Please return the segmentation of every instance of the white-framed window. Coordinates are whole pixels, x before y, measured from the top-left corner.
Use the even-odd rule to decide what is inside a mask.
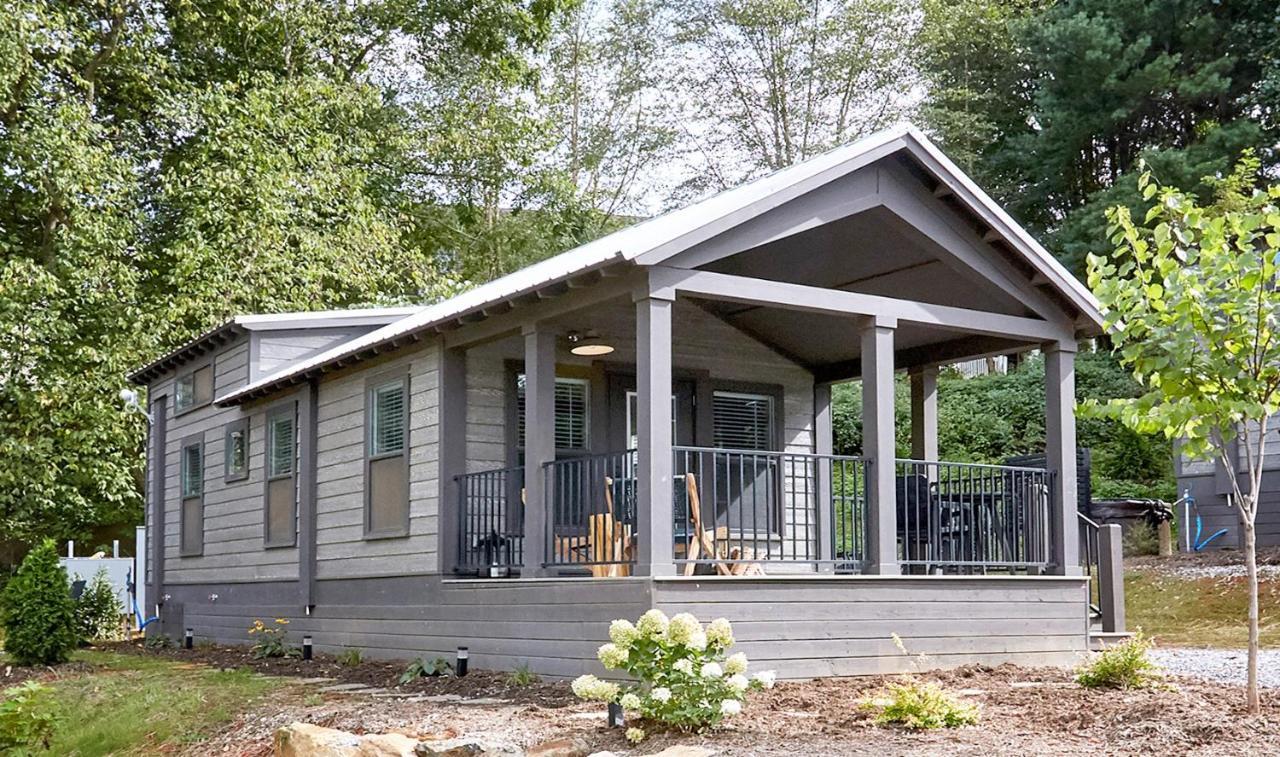
[[[589,448],[590,410],[590,383],[587,379],[557,377],[555,381],[555,446],[557,450],[584,451]],[[518,444],[522,450],[525,443],[525,375],[520,373],[517,377],[517,410]]]
[[[394,378],[369,383],[367,399],[368,438],[366,467],[364,535],[367,539],[408,535],[410,518],[407,456],[408,416],[408,376],[401,375]]]
[[[634,390],[627,390],[626,395],[626,411],[627,449],[638,449],[638,393]],[[677,397],[673,394],[671,398],[671,436],[673,444],[677,444],[678,414]]]

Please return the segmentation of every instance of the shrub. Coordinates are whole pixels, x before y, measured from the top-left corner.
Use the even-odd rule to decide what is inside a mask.
[[[740,713],[747,691],[773,687],[775,675],[769,670],[747,678],[748,660],[742,653],[727,655],[734,642],[731,625],[724,618],[713,621],[705,629],[694,616],[683,612],[670,619],[657,609],[646,612],[635,625],[626,620],[615,620],[610,627],[610,642],[599,648],[598,656],[605,668],[624,671],[640,683],[625,686],[586,675],[573,681],[573,691],[580,699],[617,703],[647,719],[684,731],[700,731],[716,725],[723,719]]]
[[[52,696],[52,688],[34,681],[28,681],[18,686],[6,689],[3,693],[3,700],[0,704],[0,753],[17,757],[48,749],[50,740],[60,720],[57,705]]]
[[[156,633],[146,637],[144,644],[145,648],[159,650],[173,648],[175,645],[172,639],[167,635],[160,633]]]
[[[102,640],[116,640],[122,637],[121,619],[123,612],[122,606],[109,579],[107,571],[103,568],[99,570],[86,587],[76,605],[76,624],[80,638],[87,641]]]
[[[1121,643],[1109,646],[1093,656],[1091,660],[1076,670],[1076,682],[1087,688],[1143,688],[1162,681],[1161,669],[1149,658],[1148,653],[1154,644],[1139,630],[1133,637]]]
[[[65,662],[78,642],[75,623],[75,602],[70,595],[67,574],[58,561],[56,549],[52,540],[46,540],[27,555],[17,573],[5,589],[2,608],[6,650],[18,664],[37,664],[50,665]]]
[[[447,674],[452,671],[452,666],[443,658],[437,657],[430,660],[420,657],[411,662],[399,679],[399,684],[406,684],[418,678],[426,676],[434,677]]]
[[[1156,528],[1146,522],[1135,522],[1124,531],[1122,542],[1122,551],[1125,556],[1150,556],[1159,554],[1159,540]]]
[[[337,661],[344,666],[353,667],[360,665],[363,660],[363,654],[361,649],[357,648],[347,648],[337,656]]]
[[[508,677],[508,682],[512,685],[518,687],[523,687],[531,685],[539,681],[539,677],[531,671],[527,663],[518,666]]]
[[[256,619],[248,632],[257,639],[251,648],[251,654],[254,659],[293,657],[301,656],[300,650],[288,646],[286,642],[286,634],[289,621],[283,618],[275,618],[273,626],[269,627],[260,620]]]
[[[874,721],[879,724],[896,725],[912,730],[923,730],[958,727],[977,723],[979,716],[977,706],[955,698],[935,684],[910,680],[903,683],[891,684],[888,688],[888,695],[865,703],[864,708],[881,710]]]

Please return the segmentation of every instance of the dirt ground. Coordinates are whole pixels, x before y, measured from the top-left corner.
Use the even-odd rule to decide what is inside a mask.
[[[271,675],[336,678],[335,683],[360,683],[383,689],[372,693],[320,692],[334,683],[298,683],[231,725],[211,741],[192,748],[190,754],[269,755],[271,734],[279,727],[298,720],[355,732],[400,732],[419,738],[480,737],[529,747],[562,736],[581,736],[593,749],[625,754],[651,754],[675,743],[704,745],[722,755],[975,755],[1280,754],[1280,691],[1264,691],[1264,715],[1253,719],[1245,716],[1241,688],[1172,678],[1166,687],[1137,691],[1090,691],[1073,684],[1069,670],[971,667],[921,675],[980,705],[982,722],[976,727],[916,734],[878,726],[859,705],[898,677],[877,677],[786,683],[752,696],[743,714],[716,731],[700,735],[654,733],[637,749],[625,744],[620,731],[605,728],[602,706],[575,701],[566,682],[541,682],[519,687],[504,674],[473,671],[468,677],[422,679],[402,688],[395,685],[403,664],[369,661],[348,667],[323,654],[314,661],[252,661],[244,649],[144,650],[136,645],[121,645],[116,649],[223,667],[251,667]]]
[[[1170,557],[1160,557],[1152,555],[1124,556],[1125,568],[1144,570],[1167,570],[1180,566],[1203,567],[1244,565],[1244,554],[1240,550],[1230,549],[1217,549],[1189,553],[1177,551]],[[1280,566],[1280,547],[1260,548],[1257,552],[1257,562],[1259,566]]]

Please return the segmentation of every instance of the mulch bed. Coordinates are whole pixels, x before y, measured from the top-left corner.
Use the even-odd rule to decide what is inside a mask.
[[[1202,567],[1244,564],[1244,553],[1236,549],[1214,549],[1201,552],[1188,553],[1175,550],[1174,554],[1168,557],[1162,557],[1151,555],[1125,556],[1125,566],[1143,569],[1159,569],[1183,566]],[[1257,549],[1257,562],[1259,566],[1272,565],[1280,565],[1280,547],[1269,547]]]
[[[34,680],[45,682],[81,675],[92,671],[94,667],[90,664],[77,661],[73,661],[55,666],[32,666],[0,665],[0,690],[18,685],[28,680]]]
[[[248,668],[265,675],[307,678],[333,678],[335,684],[361,684],[411,695],[455,695],[470,699],[481,698],[496,698],[522,704],[535,704],[542,707],[563,707],[578,701],[564,684],[539,681],[521,686],[512,682],[510,674],[472,669],[465,678],[448,675],[420,677],[402,685],[398,682],[409,661],[368,659],[355,664],[342,663],[333,655],[316,652],[310,661],[293,658],[253,659],[248,647],[200,645],[191,650],[177,648],[148,649],[139,641],[101,645],[102,649],[124,653],[151,655],[184,662],[202,664],[217,668]]]

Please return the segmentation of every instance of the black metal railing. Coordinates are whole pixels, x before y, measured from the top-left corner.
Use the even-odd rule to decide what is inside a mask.
[[[456,477],[458,488],[459,535],[457,572],[500,577],[521,566],[523,561],[523,518],[522,495],[524,484],[524,468],[518,467],[464,474]]]
[[[1101,557],[1099,541],[1099,524],[1081,513],[1077,513],[1079,528],[1079,548],[1080,565],[1084,573],[1089,579],[1089,617],[1091,622],[1096,619],[1100,619],[1102,615],[1099,576],[1099,565]]]
[[[587,567],[593,576],[630,576],[636,549],[636,480],[637,454],[635,450],[617,452],[574,457],[547,463],[543,469],[548,511],[546,538],[547,567]]]
[[[899,557],[904,572],[937,573],[1033,572],[1047,568],[1051,560],[1052,474],[1043,468],[908,460],[897,460],[895,476]]]
[[[762,562],[812,563],[848,572],[860,571],[865,557],[866,495],[866,466],[860,458],[819,454],[698,447],[674,447],[674,552],[679,571],[692,575],[698,566],[715,573],[739,575],[760,572]]]

